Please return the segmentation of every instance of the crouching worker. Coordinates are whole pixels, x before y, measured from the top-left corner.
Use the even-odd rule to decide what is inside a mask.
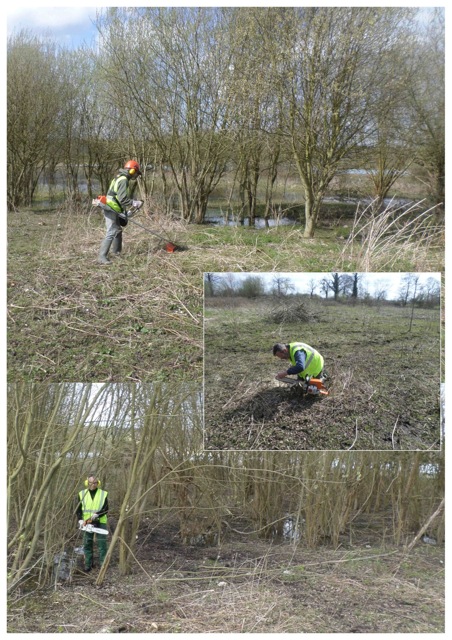
[[[95,475],[90,475],[85,481],[85,489],[79,492],[78,497],[77,515],[80,525],[92,524],[94,527],[107,530],[108,492],[100,489],[100,482]],[[102,566],[107,552],[107,535],[84,531],[83,543],[85,563],[85,571],[89,572],[93,567],[94,535],[96,535],[99,555],[99,561]]]
[[[120,169],[112,181],[108,190],[106,198],[106,206],[102,207],[104,213],[106,224],[106,234],[99,251],[98,262],[101,264],[111,264],[108,255],[110,248],[113,255],[119,256],[122,250],[122,237],[123,227],[127,224],[127,220],[117,214],[125,214],[134,204],[131,195],[132,190],[130,184],[130,180],[136,180],[141,174],[139,164],[133,160],[129,160],[125,165],[123,169]]]
[[[281,371],[276,375],[276,379],[282,379],[289,375],[297,375],[298,379],[305,380],[306,377],[313,378],[321,378],[324,366],[324,360],[321,354],[316,350],[307,344],[299,342],[294,342],[289,344],[276,343],[273,347],[273,355],[282,360],[289,360],[291,365],[288,369]]]

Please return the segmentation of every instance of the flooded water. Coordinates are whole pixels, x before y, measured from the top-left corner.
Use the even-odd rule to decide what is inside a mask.
[[[205,217],[205,223],[217,226],[227,226],[238,227],[240,226],[249,227],[249,218],[245,217],[241,221],[238,216],[228,216],[218,209],[209,209]],[[277,219],[269,218],[266,225],[265,218],[255,218],[254,224],[254,228],[260,228],[273,227],[287,225],[299,225],[299,222],[286,217],[278,217]]]

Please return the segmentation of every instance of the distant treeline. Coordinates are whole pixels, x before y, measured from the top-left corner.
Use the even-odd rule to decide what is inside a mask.
[[[98,37],[95,46],[69,50],[58,47],[51,39],[40,39],[31,31],[22,31],[9,37],[7,45],[7,200],[10,210],[31,204],[41,179],[53,189],[62,179],[67,198],[77,201],[82,198],[81,178],[89,199],[106,190],[113,173],[127,158],[137,158],[144,171],[142,194],[156,196],[169,211],[176,201],[183,220],[202,223],[210,197],[226,172],[230,177],[229,194],[236,194],[252,226],[259,197],[264,200],[266,216],[274,209],[273,192],[282,168],[294,171],[304,197],[305,237],[312,237],[319,219],[321,203],[333,178],[358,168],[367,177],[369,194],[380,204],[396,181],[410,171],[434,204],[444,203],[444,39],[444,10],[440,8],[364,7],[223,7],[191,8],[118,7],[101,9],[96,22]]]
[[[292,298],[296,297],[332,300],[337,302],[352,301],[376,302],[406,306],[411,305],[430,308],[439,306],[441,301],[441,280],[435,277],[428,277],[424,284],[420,282],[419,274],[413,273],[407,273],[400,277],[400,284],[397,297],[388,297],[388,286],[382,273],[382,279],[374,283],[372,293],[365,282],[365,274],[332,273],[320,278],[312,277],[308,282],[305,293],[297,291],[294,282],[290,276],[282,276],[276,273],[270,281],[258,273],[242,278],[233,273],[205,273],[204,289],[206,297],[241,297],[251,299],[262,297]]]

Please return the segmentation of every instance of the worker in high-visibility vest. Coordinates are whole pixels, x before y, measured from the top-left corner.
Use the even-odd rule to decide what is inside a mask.
[[[317,350],[307,344],[300,342],[294,342],[288,344],[278,343],[273,346],[273,355],[282,360],[289,360],[291,365],[288,369],[281,371],[276,375],[276,379],[280,379],[284,378],[288,375],[295,375],[303,381],[308,376],[311,378],[317,378],[321,377],[324,367],[324,358]]]
[[[109,507],[108,502],[108,492],[100,488],[100,482],[96,475],[90,475],[85,481],[85,489],[79,492],[78,497],[77,516],[79,521],[79,525],[92,524],[97,528],[103,529],[107,530],[107,515]],[[88,572],[94,567],[93,561],[94,543],[94,533],[86,531],[84,531],[83,543],[85,563],[85,571]],[[97,535],[96,533],[100,565],[102,565],[107,552],[107,535]]]
[[[122,233],[123,227],[127,224],[127,220],[118,216],[119,213],[124,214],[135,204],[139,204],[141,202],[132,200],[131,193],[130,180],[136,180],[141,174],[139,164],[134,160],[130,160],[125,164],[124,168],[119,170],[113,179],[109,187],[106,198],[106,206],[102,207],[104,213],[106,224],[106,234],[99,250],[98,262],[101,264],[111,264],[108,255],[111,248],[112,254],[118,256],[122,250]]]

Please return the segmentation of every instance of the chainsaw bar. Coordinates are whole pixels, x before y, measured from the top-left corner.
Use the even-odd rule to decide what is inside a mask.
[[[330,392],[328,392],[323,384],[323,380],[321,379],[310,378],[305,380],[298,380],[293,378],[287,377],[282,378],[278,378],[279,381],[289,385],[290,386],[297,386],[301,388],[303,393],[309,395],[313,395],[328,396]]]
[[[301,381],[294,378],[285,377],[283,378],[278,378],[279,381],[291,385],[295,385],[299,386],[301,385]]]

